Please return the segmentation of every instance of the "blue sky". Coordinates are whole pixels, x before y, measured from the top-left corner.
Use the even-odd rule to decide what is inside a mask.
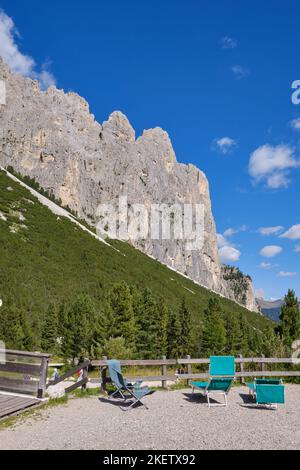
[[[14,65],[45,83],[56,81],[58,87],[78,92],[89,101],[91,110],[99,121],[104,121],[113,110],[121,110],[126,114],[139,135],[146,128],[161,126],[170,134],[179,162],[192,162],[205,172],[210,182],[212,205],[220,241],[221,254],[227,262],[238,266],[253,277],[256,289],[263,289],[266,298],[279,298],[291,287],[300,295],[299,277],[300,241],[299,185],[300,179],[300,106],[292,103],[292,82],[300,79],[300,33],[299,22],[300,6],[297,0],[263,2],[255,0],[231,1],[172,0],[130,1],[68,0],[52,2],[0,0],[0,7],[13,21],[19,32],[12,39],[25,60]],[[273,228],[261,234],[260,228]],[[6,32],[12,29],[6,22]],[[27,60],[31,56],[37,65]]]

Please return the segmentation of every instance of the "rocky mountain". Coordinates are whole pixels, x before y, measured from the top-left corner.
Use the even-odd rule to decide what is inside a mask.
[[[237,296],[233,278],[228,283],[218,256],[215,222],[212,215],[208,181],[204,173],[194,166],[181,164],[177,160],[168,134],[160,128],[146,130],[137,139],[134,130],[126,117],[120,112],[114,112],[100,125],[89,111],[88,103],[75,93],[66,93],[53,87],[41,92],[37,82],[12,73],[0,58],[0,78],[6,85],[6,105],[0,105],[0,165],[4,167],[10,166],[17,172],[35,179],[39,184],[76,213],[91,224],[95,223],[99,204],[110,204],[117,208],[120,196],[127,197],[128,219],[136,219],[135,204],[142,204],[147,208],[154,204],[194,204],[201,204],[204,208],[204,244],[199,250],[189,250],[184,240],[154,238],[136,239],[130,236],[128,241],[142,251],[211,290],[245,305],[248,309],[257,310],[251,280],[246,278],[243,284],[245,291]]]
[[[282,305],[283,305],[284,301],[280,299],[273,301],[268,301],[261,298],[257,298],[256,301],[259,308],[262,314],[271,319],[275,321],[279,321],[279,317]]]
[[[253,283],[251,277],[242,273],[239,268],[225,265],[222,265],[222,271],[223,279],[225,280],[226,284],[227,295],[231,298],[233,298],[242,305],[246,305],[249,309],[254,311],[258,311],[258,306],[257,301],[255,298]]]

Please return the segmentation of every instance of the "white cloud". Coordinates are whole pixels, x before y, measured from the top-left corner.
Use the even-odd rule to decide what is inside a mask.
[[[223,263],[234,262],[239,260],[241,255],[240,251],[235,248],[231,246],[223,246],[223,247],[219,249],[219,254],[220,258]]]
[[[33,58],[20,52],[16,39],[19,35],[12,19],[2,10],[0,10],[0,55],[13,72],[38,80],[40,82],[41,88],[46,89],[51,85],[55,85],[55,78],[49,70],[49,61],[42,65],[40,72],[36,70],[36,64]]]
[[[298,225],[293,225],[291,228],[281,235],[280,234],[280,238],[287,238],[291,240],[296,240],[300,239],[300,224],[296,224]]]
[[[286,188],[289,186],[290,182],[290,180],[284,172],[280,173],[276,173],[268,177],[267,184],[269,188],[273,189]]]
[[[233,139],[229,137],[221,137],[223,138],[216,139],[214,140],[213,145],[215,147],[221,152],[224,154],[228,154],[229,153],[237,146],[237,142]]]
[[[248,227],[246,225],[242,225],[236,229],[231,227],[225,230],[223,234],[225,238],[226,237],[230,237],[240,232],[244,232],[247,231]]]
[[[235,65],[231,67],[231,69],[237,79],[241,79],[246,77],[248,76],[250,72],[249,69],[243,66],[239,65]]]
[[[217,238],[218,248],[221,248],[225,246],[230,245],[230,242],[221,234],[217,234]]]
[[[220,234],[217,234],[217,239],[219,251],[219,256],[222,263],[234,262],[239,260],[241,255],[241,252],[234,247],[234,245],[229,242],[224,235]]]
[[[237,230],[232,228],[228,228],[228,229],[224,231],[223,235],[226,237],[229,237],[237,233]]]
[[[297,118],[293,120],[290,123],[291,127],[296,130],[300,130],[300,118]]]
[[[262,227],[258,229],[258,232],[262,235],[267,236],[272,235],[276,235],[284,229],[284,227],[282,226],[275,226],[273,227]]]
[[[296,159],[294,155],[294,149],[286,145],[273,146],[266,144],[256,149],[251,155],[249,163],[249,173],[256,183],[262,181],[266,183],[267,187],[276,189],[282,187],[287,187],[290,182],[288,176],[291,169],[300,167],[300,160]]]
[[[297,275],[297,273],[295,272],[280,271],[277,275],[279,277],[285,278],[286,277],[292,277]]]
[[[260,267],[263,269],[270,269],[272,267],[272,263],[262,262],[261,264],[260,262]]]
[[[262,299],[266,298],[265,297],[265,293],[263,289],[257,289],[255,292],[255,298]]]
[[[226,36],[221,39],[222,48],[225,49],[232,49],[237,47],[237,41],[234,39],[228,36]]]
[[[261,249],[260,254],[265,257],[270,258],[275,256],[282,252],[282,247],[274,245],[269,245],[271,246],[265,246],[265,247]]]

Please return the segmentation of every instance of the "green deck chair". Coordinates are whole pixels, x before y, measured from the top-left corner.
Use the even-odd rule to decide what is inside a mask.
[[[125,409],[121,407],[122,411],[127,411],[131,409],[136,405],[139,403],[147,409],[149,408],[143,403],[142,398],[149,394],[153,394],[153,391],[149,390],[148,386],[140,387],[140,383],[136,386],[129,387],[125,380],[123,376],[119,371],[115,370],[116,375],[117,373],[119,383],[121,384],[123,392],[123,397],[124,401],[131,398],[133,400],[130,406],[126,408]]]
[[[112,360],[108,360],[107,363],[111,380],[116,388],[116,390],[112,393],[111,397],[114,397],[116,395],[120,395],[124,400],[124,391],[128,388],[137,388],[141,387],[142,380],[138,380],[137,382],[133,383],[128,382],[124,377],[123,379],[123,383],[120,382],[118,375],[119,374],[117,373],[122,374],[120,361],[114,359]],[[123,384],[124,383],[125,385],[125,389]]]
[[[233,383],[235,374],[235,360],[234,356],[210,356],[210,364],[209,373],[210,377],[209,382],[191,382],[192,390],[193,394],[196,387],[207,399],[207,403],[209,407],[214,406],[227,406],[227,396]],[[212,394],[219,394],[224,396],[224,403],[219,403],[213,404],[209,401]]]
[[[282,380],[278,379],[256,379],[251,383],[246,383],[249,388],[249,392],[255,399],[257,405],[263,405],[271,407],[277,409],[277,404],[285,404],[285,391],[284,386]]]

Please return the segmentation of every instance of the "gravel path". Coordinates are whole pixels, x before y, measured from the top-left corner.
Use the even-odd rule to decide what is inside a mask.
[[[140,407],[127,412],[122,411],[116,404],[117,400],[93,397],[84,399],[71,399],[68,404],[42,410],[35,416],[19,421],[12,427],[0,430],[0,449],[125,449],[129,450],[134,449],[171,449],[300,449],[300,386],[289,384],[286,388],[286,404],[274,410],[253,407],[248,398],[246,387],[234,387],[229,394],[228,408],[218,407],[209,409],[201,397],[192,398],[189,390],[157,392],[146,398],[149,410]]]

